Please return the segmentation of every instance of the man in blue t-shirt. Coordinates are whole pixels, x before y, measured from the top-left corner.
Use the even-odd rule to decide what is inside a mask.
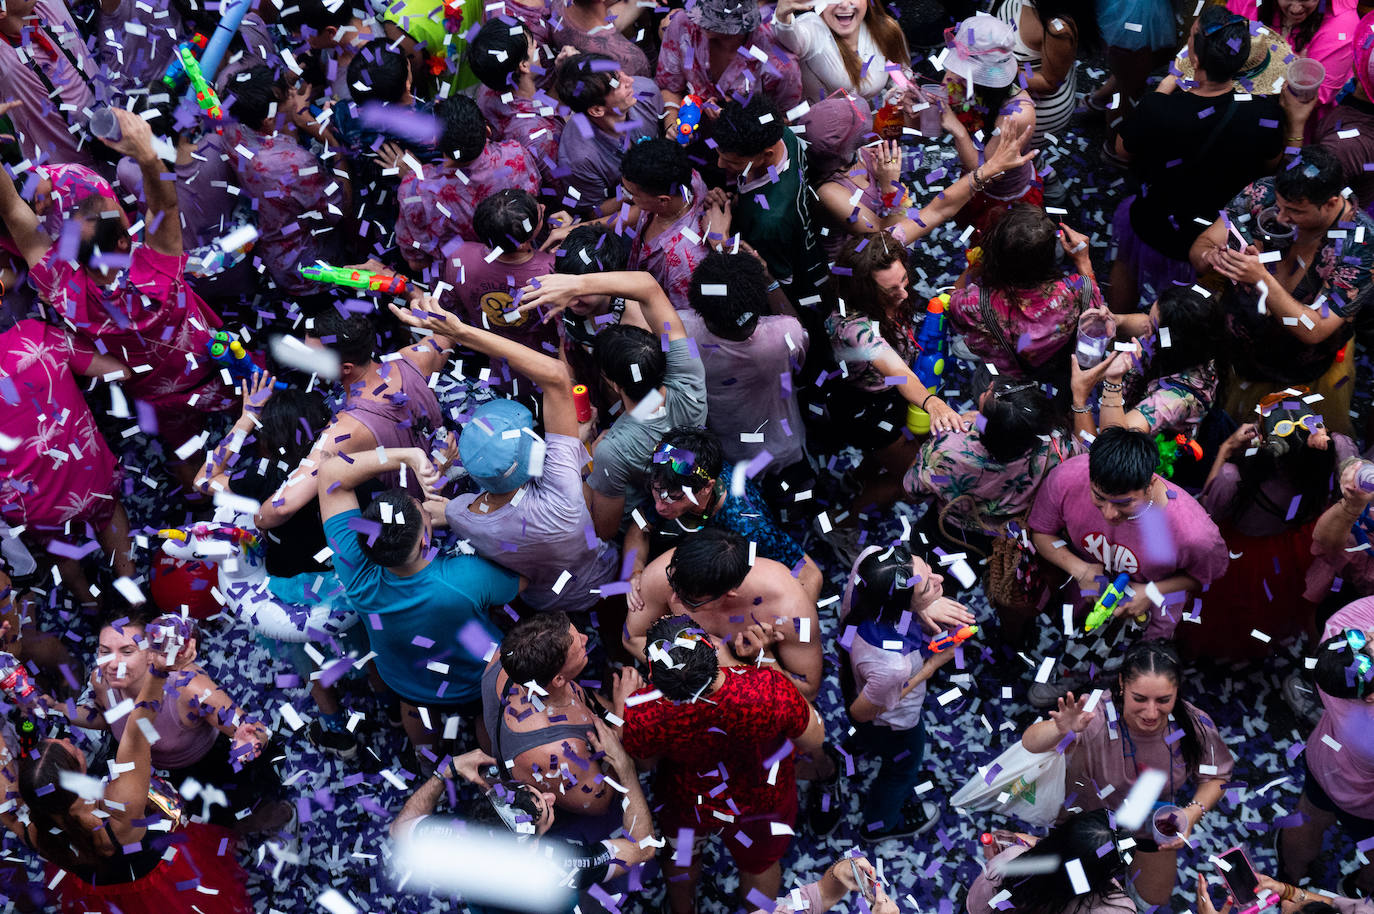
[[[517,575],[476,556],[436,557],[437,550],[431,546],[431,520],[423,505],[399,487],[381,493],[361,511],[355,489],[383,472],[413,473],[427,493],[441,478],[425,453],[418,448],[393,448],[331,458],[319,472],[319,504],[337,575],[362,616],[381,679],[402,699],[403,722],[422,768],[431,770],[438,759],[426,749],[437,742],[446,713],[475,721],[481,714],[480,681],[486,660],[501,637],[488,618],[488,608],[514,599],[525,581]]]

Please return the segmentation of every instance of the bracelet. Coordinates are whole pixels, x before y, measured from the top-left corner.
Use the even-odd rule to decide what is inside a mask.
[[[1102,383],[1104,390],[1111,392],[1118,392],[1122,390],[1124,385],[1121,383],[1117,383],[1104,380]]]
[[[928,393],[926,398],[924,398],[919,408],[924,411],[926,411],[926,405],[930,399],[937,396],[934,392]]]
[[[1198,807],[1200,811],[1204,813],[1207,811],[1205,805],[1195,799],[1186,804],[1183,808],[1186,809],[1194,806]]]
[[[987,188],[987,181],[981,175],[981,165],[974,170],[971,176],[971,181],[973,189],[976,193],[981,193]]]
[[[778,291],[781,287],[780,282],[775,279],[766,288],[766,292],[770,293],[776,291]]]
[[[1087,406],[1081,407],[1074,405],[1070,407],[1073,413],[1084,414],[1092,414],[1093,411],[1091,407]]]
[[[1281,883],[1280,895],[1281,901],[1288,902],[1293,901],[1297,891],[1295,887],[1285,883]]]
[[[161,712],[162,702],[156,698],[152,700],[137,702],[135,705],[135,709],[139,709],[146,708],[151,710],[155,713]]]
[[[1109,402],[1104,398],[1099,401],[1099,408],[1122,408],[1124,411],[1124,398],[1121,399],[1115,402]]]

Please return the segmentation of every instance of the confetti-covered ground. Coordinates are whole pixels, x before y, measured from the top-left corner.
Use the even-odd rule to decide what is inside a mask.
[[[319,910],[317,898],[331,888],[361,911],[416,912],[460,909],[456,903],[397,890],[385,832],[415,780],[403,763],[404,741],[364,680],[344,681],[345,706],[364,715],[358,730],[368,749],[361,765],[327,758],[282,719],[286,704],[306,722],[315,716],[310,698],[242,627],[221,624],[208,632],[202,659],[211,675],[244,704],[272,721],[278,733],[272,750],[300,817],[299,850],[285,859],[262,844],[244,850],[252,895],[259,911],[302,912]],[[1046,629],[1039,644],[1019,655],[992,642],[966,652],[968,669],[945,668],[932,684],[927,703],[927,767],[933,786],[922,795],[940,808],[939,825],[917,839],[889,841],[870,849],[904,912],[954,912],[981,865],[977,834],[1009,822],[960,814],[946,803],[949,795],[1018,736],[1036,717],[1023,698],[1040,659],[1063,652],[1056,632]],[[1182,694],[1213,716],[1237,757],[1235,780],[1218,810],[1208,815],[1180,859],[1184,877],[1209,866],[1207,857],[1240,843],[1261,871],[1273,873],[1272,827],[1294,811],[1302,776],[1301,735],[1277,688],[1300,654],[1293,645],[1281,645],[1269,661],[1245,667],[1199,663],[1191,671]],[[1126,178],[1099,165],[1100,128],[1077,124],[1070,138],[1061,142],[1058,166],[1071,191],[1065,221],[1091,236],[1100,276],[1106,273],[1110,212],[1126,192]],[[136,528],[145,533],[186,521],[186,506],[174,496],[159,446],[138,434],[122,441],[128,506]],[[817,878],[831,859],[853,847],[870,766],[860,758],[856,772],[844,780],[848,817],[831,837],[817,840],[802,824],[786,862],[784,889]],[[917,294],[928,296],[952,282],[964,260],[958,229],[946,228],[925,241],[917,253]],[[849,727],[834,675],[835,600],[822,609],[822,628],[828,646],[828,681],[818,700],[833,738],[842,739]],[[1340,872],[1354,869],[1356,854],[1350,840],[1333,834],[1319,863],[1318,887],[1336,889]],[[702,894],[702,911],[731,910],[733,875],[708,876]],[[50,610],[46,625],[94,644],[90,623]],[[825,544],[812,539],[807,547],[831,575],[833,593],[843,572]],[[661,885],[626,901],[625,910],[659,910]],[[902,504],[883,526],[884,535],[899,535],[902,514],[915,526],[920,511]],[[1192,911],[1191,880],[1182,878],[1171,908]],[[991,615],[981,590],[960,595],[984,622]],[[955,687],[960,693],[943,706],[937,699]],[[836,480],[830,476],[831,499],[838,499]],[[1089,86],[1103,75],[1088,68]],[[42,872],[34,863],[29,870],[36,881]]]

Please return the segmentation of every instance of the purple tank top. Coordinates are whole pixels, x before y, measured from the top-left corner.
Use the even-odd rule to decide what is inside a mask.
[[[383,364],[379,370],[391,391],[378,396],[355,386],[349,393],[343,411],[366,427],[374,436],[378,446],[389,448],[418,447],[430,453],[437,433],[443,433],[442,413],[436,397],[425,376],[407,359],[401,358]],[[423,493],[413,474],[408,473],[406,490],[418,498],[423,498]],[[386,473],[378,477],[384,487],[397,487],[400,481],[399,473]]]
[[[152,764],[157,769],[177,769],[190,766],[204,757],[218,739],[220,732],[210,719],[191,719],[178,709],[176,693],[169,687],[165,692],[161,706],[152,724],[160,738],[151,746]],[[127,715],[111,723],[110,728],[117,743],[122,738],[128,719]],[[111,690],[112,701],[117,703],[126,698],[120,690]],[[175,673],[168,683],[174,682],[177,677]]]

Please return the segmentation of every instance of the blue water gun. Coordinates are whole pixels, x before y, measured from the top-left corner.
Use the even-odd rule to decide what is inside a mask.
[[[678,111],[677,126],[674,137],[679,144],[685,146],[690,145],[697,133],[702,117],[702,101],[698,96],[688,95],[683,98]]]
[[[225,331],[216,331],[206,345],[208,353],[212,360],[228,371],[231,377],[240,382],[251,382],[253,375],[262,371],[247,353],[241,342]],[[276,381],[274,385],[275,389],[285,389],[289,386],[283,381]]]
[[[948,341],[948,335],[946,311],[950,297],[946,292],[929,300],[924,319],[916,343],[920,353],[913,367],[913,371],[922,384],[930,391],[937,390],[944,372]]]

